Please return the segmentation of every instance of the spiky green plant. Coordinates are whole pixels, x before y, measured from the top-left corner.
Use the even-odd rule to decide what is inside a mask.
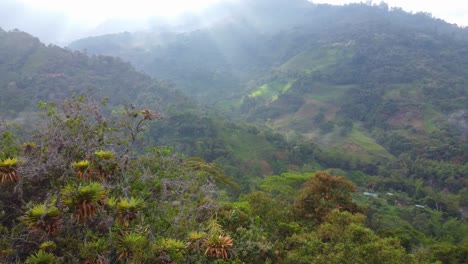
[[[163,238],[153,245],[153,249],[165,251],[169,252],[170,251],[184,251],[187,247],[186,243],[182,242],[181,240],[170,238]]]
[[[61,214],[58,208],[52,205],[48,205],[44,203],[45,204],[40,204],[33,207],[27,211],[25,215],[20,219],[24,222],[31,228],[33,232],[43,231],[48,235],[54,235],[58,233],[61,229],[62,223]]]
[[[78,171],[83,171],[87,170],[90,166],[90,161],[88,160],[79,160],[81,161],[76,161],[71,164],[74,169]]]
[[[216,218],[212,218],[214,219],[210,219],[207,223],[207,228],[209,237],[210,236],[216,236],[220,235],[224,232],[221,225],[219,223]]]
[[[231,249],[233,246],[233,241],[231,237],[229,236],[224,236],[218,235],[220,236],[210,236],[204,243],[206,249],[204,253],[210,257],[221,258],[225,260],[229,258],[229,253]]]
[[[117,207],[118,199],[116,197],[110,196],[112,197],[108,197],[106,201],[106,206],[110,207],[111,208],[115,208]]]
[[[146,247],[147,241],[146,237],[140,234],[133,232],[129,232],[129,233],[122,235],[118,241],[117,245],[118,253],[119,251],[118,258],[119,260],[123,259],[132,260],[138,259],[143,253]]]
[[[8,158],[1,161],[0,162],[0,183],[12,183],[17,182],[19,178],[19,174],[16,170],[16,169],[18,165],[18,159],[16,158]]]
[[[99,239],[91,241],[90,241],[80,248],[80,256],[84,259],[85,259],[84,263],[95,264],[100,264],[109,263],[109,261],[107,261],[105,257],[109,252],[109,242],[104,238],[99,238]]]
[[[116,205],[118,212],[118,221],[128,227],[128,226],[132,220],[136,219],[140,210],[144,207],[144,202],[142,199],[138,198],[131,197],[130,199],[125,198],[121,199],[120,200]]]
[[[76,212],[74,213],[74,217],[82,221],[87,219],[91,219],[96,214],[97,206],[104,203],[108,192],[107,192],[102,184],[98,182],[91,182],[78,186],[66,185],[62,191],[62,196],[64,204],[68,207],[76,209]]]
[[[193,231],[188,234],[188,236],[190,241],[195,240],[199,240],[205,238],[207,234],[204,232]]]
[[[91,164],[89,160],[82,160],[80,161],[76,161],[71,164],[71,165],[76,171],[76,175],[78,177],[76,178],[89,180],[93,178],[93,171],[91,168]]]
[[[104,150],[100,150],[95,152],[94,153],[95,157],[99,160],[110,160],[115,159],[115,156],[113,152]]]
[[[0,162],[0,168],[5,168],[16,167],[18,163],[18,159],[16,158],[7,158],[1,161]]]
[[[223,236],[222,233],[224,232],[221,226],[215,217],[207,222],[208,235],[206,240],[204,241],[205,251],[204,253],[210,257],[221,258],[225,260],[229,258],[229,254],[230,250],[233,246],[233,239],[229,236]]]
[[[42,250],[39,250],[38,252],[28,257],[25,262],[27,264],[54,264],[59,263],[58,258],[54,255],[50,253],[48,253]]]
[[[169,255],[174,262],[179,263],[183,260],[184,253],[186,252],[187,248],[187,244],[177,239],[169,238],[162,238],[154,244],[153,243],[152,249],[153,251],[159,253],[157,254],[162,254]]]
[[[203,232],[202,232],[193,231],[188,234],[189,241],[188,244],[188,248],[192,250],[196,251],[200,250],[207,235],[207,233]]]
[[[56,243],[53,241],[46,241],[41,244],[39,248],[41,249],[39,250],[42,250],[46,252],[50,252],[54,251],[57,247]]]
[[[113,173],[117,167],[117,164],[115,160],[115,156],[113,152],[109,151],[101,150],[100,151],[96,151],[94,154],[95,158],[95,162],[94,166],[95,166],[98,172],[101,179],[108,179]]]

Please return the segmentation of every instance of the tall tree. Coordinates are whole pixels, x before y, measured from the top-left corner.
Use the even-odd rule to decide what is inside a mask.
[[[353,200],[352,201],[351,193],[357,191],[356,186],[352,182],[347,180],[342,176],[333,176],[324,171],[320,171],[315,174],[305,185],[302,189],[300,195],[296,201],[295,204],[299,211],[300,216],[311,219],[319,223],[323,222],[328,213],[332,210],[336,208],[342,211],[357,212],[361,210]]]

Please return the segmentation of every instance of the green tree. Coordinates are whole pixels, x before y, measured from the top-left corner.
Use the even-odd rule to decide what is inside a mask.
[[[286,246],[289,250],[286,254],[286,258],[285,263],[390,263],[394,264],[403,263],[415,263],[413,256],[406,253],[404,248],[400,244],[398,240],[394,238],[380,238],[371,230],[363,226],[365,216],[361,214],[354,214],[344,211],[341,212],[337,209],[333,209],[327,216],[323,223],[319,225],[317,232],[306,233],[302,234],[296,234],[287,239]]]
[[[352,199],[351,194],[357,190],[356,186],[351,182],[347,180],[342,176],[333,176],[323,171],[316,173],[305,185],[301,190],[301,192],[295,203],[301,217],[315,221],[318,223],[322,223],[330,211],[336,208],[343,211],[347,211],[355,213],[361,211],[357,204]]]

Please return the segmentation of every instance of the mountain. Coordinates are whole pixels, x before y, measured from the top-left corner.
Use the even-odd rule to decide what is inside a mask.
[[[204,109],[176,90],[173,84],[162,82],[137,71],[129,64],[116,57],[89,55],[51,45],[47,46],[43,44],[36,38],[20,30],[8,31],[0,30],[0,101],[1,117],[7,121],[18,121],[19,125],[32,126],[37,120],[36,114],[40,102],[58,102],[76,95],[88,95],[95,99],[108,98],[107,105],[110,112],[120,112],[123,105],[133,105],[158,110],[166,117],[151,125],[146,134],[149,144],[171,146],[189,156],[199,156],[210,162],[217,162],[224,165],[225,169],[247,190],[255,178],[287,171],[289,165],[300,166],[302,162],[313,159],[304,155],[317,148],[312,144],[305,144],[300,157],[293,153],[293,147],[299,148],[300,141],[287,143],[283,136],[268,130],[262,130],[252,126],[232,123],[209,109]]]
[[[466,137],[467,73],[467,58],[468,29],[460,28],[423,13],[410,14],[398,8],[389,9],[385,3],[377,5],[353,4],[342,6],[321,5],[299,0],[293,1],[277,0],[273,1],[243,1],[225,2],[214,8],[226,18],[212,26],[185,33],[157,33],[147,32],[115,34],[78,40],[69,47],[93,53],[118,56],[153,76],[174,81],[183,92],[203,103],[214,107],[234,119],[262,123],[287,134],[300,133],[323,146],[340,148],[345,151],[358,151],[363,156],[390,159],[417,145],[420,152],[427,151],[424,146],[435,144],[434,133],[447,130],[457,134],[456,138],[443,136],[445,141],[461,147]],[[387,138],[404,138],[414,146],[407,148],[388,142]],[[460,147],[446,158],[454,160],[467,158]]]
[[[468,255],[468,201],[466,123],[467,38],[465,30],[423,14],[411,14],[381,5],[350,5],[343,7],[312,4],[306,1],[238,1],[216,7],[216,17],[207,19],[214,24],[189,32],[144,32],[110,35],[82,40],[81,44],[92,43],[86,53],[43,44],[25,32],[0,30],[0,110],[5,121],[0,121],[0,215],[1,232],[9,235],[0,237],[0,263],[69,263],[78,260],[91,263],[158,262],[168,263],[221,261],[228,263],[366,263],[465,263]],[[155,75],[151,77],[135,70],[126,60]],[[110,98],[105,106],[94,100],[106,96]],[[178,88],[199,101],[199,106],[180,92]],[[153,107],[163,113],[164,119],[152,114]],[[121,59],[95,53],[114,52]],[[157,81],[161,76],[171,81]]]
[[[160,33],[144,32],[109,35],[79,40],[71,44],[70,48],[118,56],[153,76],[171,80],[187,95],[236,121],[253,123],[280,134],[290,142],[297,140],[317,146],[323,151],[316,152],[311,148],[301,154],[310,155],[322,166],[341,169],[348,172],[349,177],[365,186],[379,186],[383,190],[396,190],[407,193],[414,199],[426,199],[430,193],[444,191],[461,194],[466,186],[468,144],[466,140],[468,67],[468,29],[449,24],[426,13],[411,14],[398,8],[390,8],[384,3],[376,5],[354,4],[339,6],[315,4],[305,1],[240,1],[219,6],[218,14],[226,14],[224,19],[208,27],[184,33],[172,32]],[[224,148],[234,150],[237,145],[249,146],[251,141],[245,139],[233,144],[208,144],[212,129],[198,145],[206,147],[213,156]],[[414,193],[418,181],[426,188],[423,195]],[[371,175],[379,175],[375,181],[361,176],[356,170]],[[453,203],[444,207],[454,215],[459,213]],[[218,134],[228,135],[226,128],[218,128]],[[299,167],[305,168],[313,163],[301,161]],[[244,150],[236,152],[238,157],[245,156]],[[169,127],[172,134],[184,135],[173,130]],[[294,154],[294,145],[288,152]]]
[[[234,1],[222,2],[201,14],[197,18],[202,21],[211,21],[208,25],[192,31],[182,33],[169,31],[163,32],[159,31],[146,33],[142,32],[133,34],[128,33],[114,34],[88,38],[76,41],[69,45],[71,49],[84,50],[91,54],[103,54],[122,57],[131,62],[139,69],[158,78],[174,80],[183,91],[201,100],[208,100],[212,98],[212,102],[226,95],[230,95],[252,77],[252,72],[268,68],[272,62],[270,56],[271,50],[266,46],[268,34],[299,24],[306,19],[309,2],[302,0],[289,1],[279,0],[273,1]]]
[[[35,105],[41,100],[60,100],[70,96],[74,93],[82,93],[88,89],[98,97],[109,97],[114,104],[121,103],[130,103],[146,101],[153,99],[164,107],[171,102],[189,101],[185,98],[169,91],[167,86],[145,75],[134,70],[131,65],[117,58],[105,56],[88,56],[80,52],[75,52],[52,45],[47,46],[43,44],[36,38],[24,32],[17,30],[7,32],[0,29],[0,86],[2,90],[2,95],[0,99],[0,104],[4,114],[14,114],[26,110],[34,109]],[[158,98],[152,96],[157,94]]]

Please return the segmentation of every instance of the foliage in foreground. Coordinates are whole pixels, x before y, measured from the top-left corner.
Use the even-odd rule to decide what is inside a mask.
[[[42,104],[45,116],[26,148],[15,139],[2,151],[4,167],[15,168],[19,180],[0,183],[0,202],[2,217],[0,223],[0,261],[7,263],[70,263],[78,261],[86,263],[342,263],[350,261],[354,263],[429,263],[440,260],[444,263],[455,263],[466,258],[467,248],[463,245],[427,244],[427,248],[413,248],[416,254],[410,254],[402,245],[403,237],[394,232],[375,232],[366,226],[365,208],[352,199],[357,187],[344,177],[338,177],[322,170],[313,174],[275,176],[259,185],[262,190],[243,195],[237,201],[218,188],[235,189],[239,187],[223,172],[222,167],[197,158],[185,158],[174,153],[167,147],[143,147],[141,133],[147,124],[160,115],[147,110],[141,111],[132,105],[109,117],[102,113],[98,104],[86,97],[75,97],[57,106]]]

